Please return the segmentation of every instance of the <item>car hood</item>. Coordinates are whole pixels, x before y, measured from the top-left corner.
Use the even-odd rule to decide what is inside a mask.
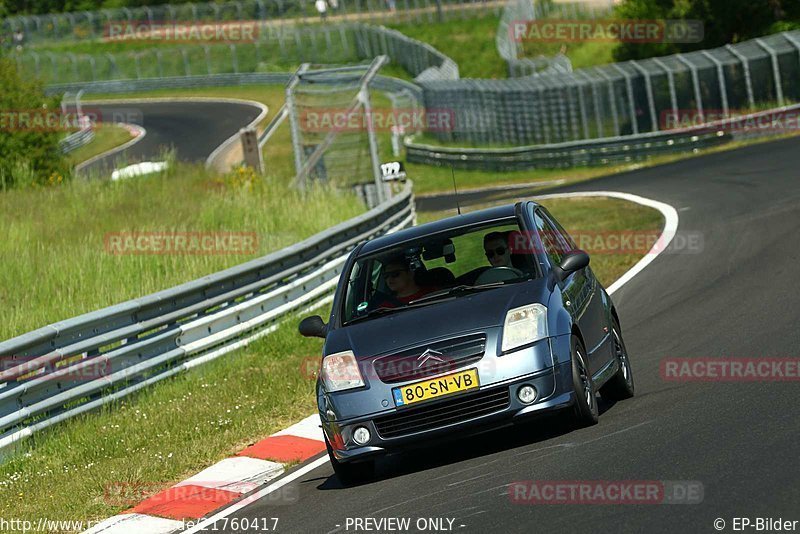
[[[508,309],[538,302],[547,305],[547,289],[544,279],[537,279],[486,290],[455,298],[370,319],[330,331],[325,341],[325,355],[352,349],[358,359],[367,359],[393,351],[454,335],[502,326]]]

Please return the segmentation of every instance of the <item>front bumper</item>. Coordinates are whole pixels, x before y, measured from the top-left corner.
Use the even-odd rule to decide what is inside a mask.
[[[321,414],[322,426],[335,456],[339,461],[346,462],[405,449],[443,439],[460,438],[464,435],[504,426],[526,418],[568,406],[574,403],[570,362],[566,361],[545,369],[481,387],[478,391],[456,395],[424,403],[418,406],[391,410],[387,413],[337,420],[326,420],[325,414]],[[526,404],[517,399],[517,391],[524,383],[536,387],[537,395],[533,402]],[[353,441],[353,431],[360,426],[367,427],[371,437],[367,444],[360,446]],[[413,421],[417,415],[427,423],[421,426]],[[393,418],[412,422],[391,425]],[[488,411],[485,406],[493,399]],[[397,431],[397,427],[409,429]],[[501,400],[507,398],[507,403]]]

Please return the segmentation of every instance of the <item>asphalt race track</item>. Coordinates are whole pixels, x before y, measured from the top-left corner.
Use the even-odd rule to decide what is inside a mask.
[[[702,252],[662,255],[614,295],[636,378],[637,397],[614,405],[602,404],[599,425],[575,431],[555,420],[543,420],[379,462],[377,481],[342,490],[328,463],[300,477],[294,484],[296,501],[292,504],[272,505],[266,497],[234,513],[231,518],[279,518],[276,533],[366,532],[346,525],[347,518],[412,518],[454,518],[454,530],[465,532],[611,532],[715,532],[714,519],[723,518],[731,532],[733,517],[800,519],[800,474],[796,468],[800,445],[798,382],[670,382],[661,379],[658,365],[666,357],[798,357],[800,334],[798,330],[800,251],[800,139],[789,139],[622,174],[559,190],[603,190],[629,192],[671,204],[680,214],[679,232],[702,232]],[[699,481],[705,490],[702,504],[568,505],[523,505],[510,502],[507,485],[523,480]],[[219,523],[206,532],[238,532]]]
[[[143,161],[158,161],[164,148],[175,148],[177,160],[189,162],[204,162],[217,147],[258,116],[262,110],[252,105],[222,102],[186,102],[130,103],[121,101],[117,103],[97,105],[89,103],[84,107],[109,121],[128,121],[143,127],[146,131],[145,137],[124,151],[103,158],[87,166],[86,172],[110,172],[116,167]]]

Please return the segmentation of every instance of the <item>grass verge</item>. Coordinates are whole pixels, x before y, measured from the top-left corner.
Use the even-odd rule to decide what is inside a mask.
[[[5,310],[0,328],[0,339],[6,339],[44,325],[173,286],[236,265],[297,242],[361,212],[363,208],[356,196],[318,187],[304,195],[291,187],[284,180],[258,177],[251,173],[234,172],[224,177],[215,176],[198,166],[179,165],[165,174],[114,182],[74,180],[57,186],[11,190],[0,194],[0,221],[5,237],[0,243],[0,302]],[[114,254],[107,250],[105,238],[110,233],[122,232],[245,232],[254,234],[257,240],[256,253],[187,255],[167,254]]]
[[[42,517],[64,520],[96,520],[125,511],[143,499],[240,450],[260,437],[271,434],[308,415],[314,407],[313,381],[303,370],[307,357],[320,355],[322,342],[301,337],[296,332],[296,321],[290,321],[273,333],[242,350],[220,358],[184,374],[166,381],[93,414],[78,417],[41,433],[24,444],[26,448],[0,467],[0,517],[35,520]]]
[[[77,417],[38,435],[24,443],[25,449],[0,466],[0,516],[34,520],[43,517],[80,520],[100,519],[126,510],[137,502],[313,412],[314,408],[313,381],[304,370],[308,368],[308,357],[316,362],[321,350],[322,340],[302,338],[296,332],[296,319],[291,319],[275,332],[244,349],[157,385],[97,413]],[[601,199],[549,200],[547,205],[568,228],[584,227],[591,222],[592,228],[634,230],[660,226],[660,213],[620,200]],[[639,257],[595,258],[592,264],[600,279],[607,283],[637,261]],[[122,499],[108,490],[121,483],[145,490]],[[446,214],[420,214],[426,221]]]
[[[68,154],[67,158],[71,166],[77,165],[93,157],[104,153],[131,140],[132,136],[128,130],[118,125],[110,124],[100,124],[95,129],[95,138],[89,143]]]

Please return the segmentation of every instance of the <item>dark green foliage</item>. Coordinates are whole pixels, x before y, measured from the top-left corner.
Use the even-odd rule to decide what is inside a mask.
[[[34,128],[22,128],[15,126],[14,121],[22,113],[34,112],[38,110],[59,110],[58,98],[47,98],[37,82],[22,80],[13,61],[0,55],[0,111],[3,115],[0,119],[0,191],[18,185],[43,184],[54,181],[68,174],[68,168],[58,146],[59,139],[66,135],[64,131],[50,131]]]
[[[705,27],[705,36],[701,42],[685,44],[659,43],[622,43],[615,51],[614,55],[617,60],[639,59],[681,52],[718,47],[730,43],[734,43],[780,31],[797,28],[800,21],[800,2],[796,0],[625,0],[617,9],[617,17],[625,19],[692,19],[704,21]]]

